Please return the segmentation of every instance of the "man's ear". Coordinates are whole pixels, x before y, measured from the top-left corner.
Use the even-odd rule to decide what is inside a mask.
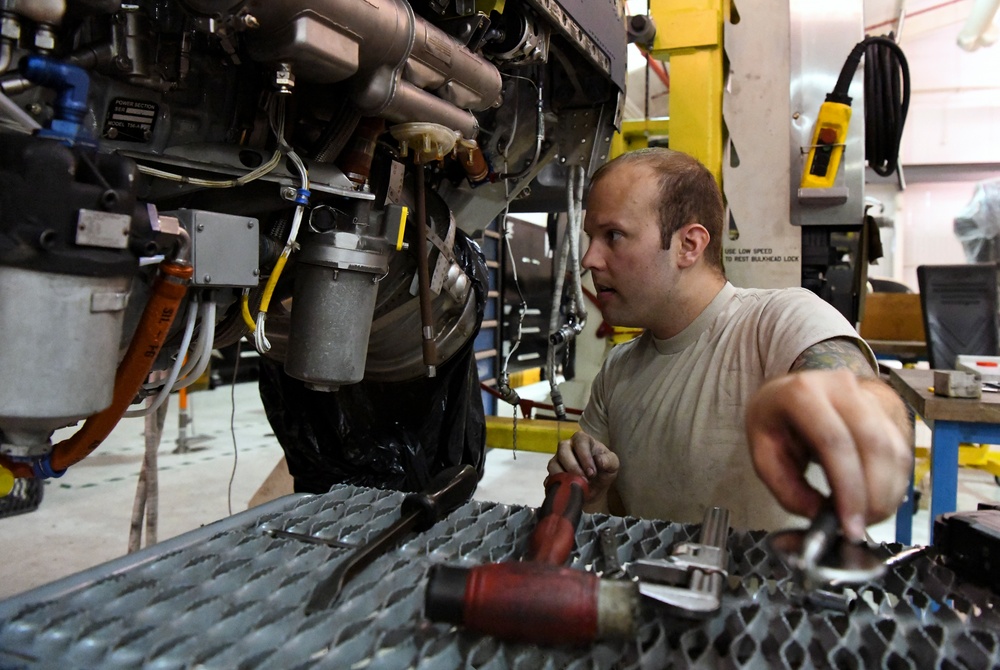
[[[685,268],[694,265],[702,256],[710,241],[710,233],[704,226],[696,222],[685,225],[677,232],[678,240],[678,267]]]

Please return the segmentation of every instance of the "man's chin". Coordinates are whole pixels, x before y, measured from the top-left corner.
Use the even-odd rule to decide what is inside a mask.
[[[626,315],[611,313],[611,310],[602,310],[602,319],[610,326],[617,328],[628,328],[643,329],[646,327],[638,323],[639,319],[630,318]]]

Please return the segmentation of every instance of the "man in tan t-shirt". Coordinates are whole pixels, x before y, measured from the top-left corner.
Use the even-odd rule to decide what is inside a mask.
[[[548,472],[574,471],[589,478],[591,495],[584,508],[592,512],[611,512],[696,523],[707,506],[728,506],[736,526],[771,529],[786,525],[789,513],[813,518],[826,498],[804,476],[809,463],[818,463],[826,477],[844,532],[852,539],[863,539],[865,526],[892,515],[906,491],[912,465],[908,416],[898,395],[878,378],[873,355],[848,322],[832,307],[805,289],[738,289],[727,282],[722,265],[723,204],[713,176],[693,158],[664,148],[627,153],[598,170],[592,179],[584,228],[591,241],[581,264],[591,271],[605,320],[614,325],[646,328],[644,335],[613,350],[595,380],[579,433],[561,443]]]

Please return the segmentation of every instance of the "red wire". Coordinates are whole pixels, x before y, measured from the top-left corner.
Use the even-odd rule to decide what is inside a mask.
[[[949,0],[949,1],[904,14],[904,19],[912,17],[959,3],[965,0]],[[898,19],[890,19],[865,28],[866,32],[888,25],[895,24]]]
[[[670,80],[669,75],[661,62],[652,57],[648,52],[640,47],[640,51],[646,59],[651,69],[657,76],[663,84],[668,92],[670,91]]]

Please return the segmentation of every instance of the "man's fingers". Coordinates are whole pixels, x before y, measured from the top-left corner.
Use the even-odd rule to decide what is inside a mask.
[[[913,451],[909,436],[901,433],[895,421],[886,414],[878,420],[866,423],[864,433],[856,431],[855,436],[866,477],[868,506],[866,522],[871,523],[878,522],[894,513],[905,495],[913,465]],[[862,381],[857,403],[862,404],[877,402],[879,394],[885,393],[894,394],[891,388],[880,382],[872,381]]]
[[[795,514],[809,518],[813,517],[818,513],[824,497],[810,485],[804,476],[806,463],[801,456],[786,448],[794,439],[785,430],[777,429],[773,432],[757,429],[748,429],[748,438],[751,445],[751,454],[755,470],[759,478],[772,492],[782,507]]]
[[[893,513],[904,495],[908,481],[911,464],[909,445],[888,414],[871,411],[871,406],[879,404],[877,393],[868,390],[883,385],[876,380],[862,381],[854,379],[852,385],[841,393],[831,395],[831,401],[840,419],[850,432],[850,443],[831,445],[828,453],[819,452],[818,456],[827,472],[838,515],[848,536],[858,540],[864,539],[865,525],[883,520]]]
[[[853,538],[858,536],[858,522],[860,518],[860,537],[864,535],[864,512],[867,508],[867,488],[864,484],[864,473],[851,431],[830,400],[831,393],[819,393],[807,373],[786,376],[767,386],[751,406],[747,419],[748,437],[763,452],[754,457],[759,471],[763,471],[768,478],[764,480],[783,506],[794,512],[816,514],[816,493],[803,479],[802,466],[794,456],[806,447],[824,469],[830,484],[844,530]],[[840,383],[851,385],[855,376],[846,370]],[[846,394],[850,392],[849,387],[839,391]]]
[[[792,374],[765,386],[751,404],[747,416],[747,432],[755,467],[760,477],[784,507],[795,513],[813,516],[818,512],[821,496],[803,478],[804,465],[811,458],[821,465],[826,475],[839,518],[846,534],[853,539],[863,539],[866,524],[883,519],[895,509],[905,490],[907,478],[899,474],[907,472],[909,448],[892,418],[883,412],[872,412],[872,405],[878,406],[882,385],[875,380],[858,380],[850,371]]]
[[[566,471],[581,475],[590,478],[595,474],[597,469],[592,452],[595,448],[604,446],[585,433],[576,432],[571,439],[561,441],[558,446],[556,455],[550,462],[550,473]],[[557,466],[562,468],[558,470],[552,470]]]
[[[864,434],[867,428],[858,429],[858,422],[869,422],[867,409],[856,407],[856,402],[847,397],[857,393],[856,389],[843,389],[844,398],[817,398],[809,421],[806,417],[797,417],[802,424],[803,437],[813,448],[813,454],[825,472],[838,517],[847,536],[854,540],[864,540],[867,512],[869,505],[865,471],[852,427]]]
[[[593,450],[593,458],[599,475],[607,477],[607,476],[616,477],[620,466],[619,458],[609,449],[603,446],[599,446]]]
[[[559,462],[558,455],[556,455],[549,460],[547,464],[547,472],[550,474],[558,474],[566,471]]]
[[[594,477],[598,471],[598,467],[594,459],[594,450],[601,446],[593,438],[581,432],[577,432],[571,440],[572,450],[576,461],[584,474],[588,479]]]

